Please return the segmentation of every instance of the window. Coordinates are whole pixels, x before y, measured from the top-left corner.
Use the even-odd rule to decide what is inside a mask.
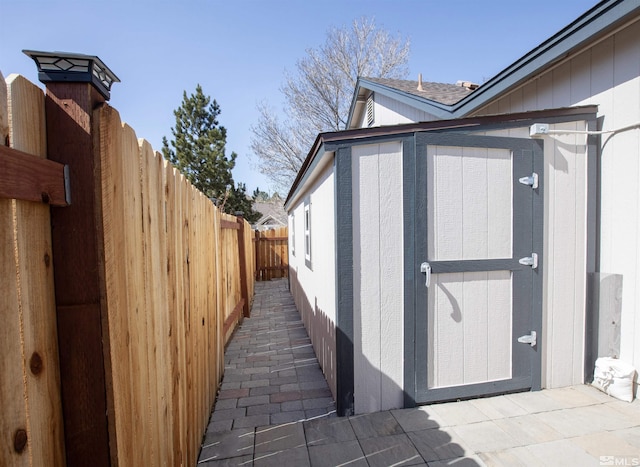
[[[310,205],[310,201],[305,199],[304,210],[304,237],[305,259],[305,264],[311,269],[311,228]]]
[[[292,212],[291,216],[290,235],[291,247],[290,245],[292,257],[293,256],[295,256],[295,212]]]
[[[367,124],[368,126],[372,126],[374,122],[374,102],[373,93],[369,95],[369,96],[366,103],[366,114]]]

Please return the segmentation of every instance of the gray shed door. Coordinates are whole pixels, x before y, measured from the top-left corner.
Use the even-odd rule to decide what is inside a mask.
[[[477,396],[539,387],[540,375],[542,232],[542,143],[536,140],[443,133],[420,133],[416,140],[416,251],[415,382],[415,402],[420,403]]]

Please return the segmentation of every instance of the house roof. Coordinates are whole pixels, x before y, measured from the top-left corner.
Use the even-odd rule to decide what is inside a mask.
[[[599,3],[568,25],[476,89],[460,99],[452,98],[455,102],[449,103],[429,99],[400,87],[389,86],[388,82],[384,84],[369,78],[358,78],[347,123],[347,128],[354,128],[357,119],[353,117],[361,111],[363,99],[370,91],[383,93],[400,101],[431,114],[437,118],[448,119],[469,115],[535,76],[573,55],[587,46],[612,33],[625,23],[638,16],[640,9],[640,0],[604,0]]]
[[[418,89],[419,81],[382,78],[366,78],[367,81],[391,88],[429,100],[448,105],[454,104],[472,92],[473,91],[461,85],[453,84],[430,82],[422,82],[422,90]]]
[[[278,200],[268,201],[255,201],[253,204],[253,209],[261,213],[262,217],[253,225],[258,226],[267,224],[272,225],[280,225],[284,226],[288,224],[287,218],[287,214],[284,209],[282,200],[278,196]]]

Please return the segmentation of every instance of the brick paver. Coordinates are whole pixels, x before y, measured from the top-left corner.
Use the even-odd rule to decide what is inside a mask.
[[[288,289],[287,279],[256,283],[256,293],[250,319],[246,318],[234,334],[225,351],[225,373],[203,443],[200,462],[211,463],[221,459],[212,454],[211,440],[221,437],[228,442],[230,433],[237,431],[247,437],[247,430],[257,430],[261,427],[315,419],[335,417],[335,403],[313,350],[311,343]]]
[[[286,280],[256,283],[256,295],[251,318],[246,319],[234,335],[225,354],[225,374],[202,446],[198,466],[304,466],[473,465],[596,465],[612,458],[615,465],[636,465],[640,457],[640,402],[629,403],[618,401],[586,385],[405,409],[401,409],[341,418],[335,417],[335,404],[288,290]]]

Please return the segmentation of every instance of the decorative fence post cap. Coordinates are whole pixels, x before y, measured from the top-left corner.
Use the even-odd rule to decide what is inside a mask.
[[[24,53],[35,61],[38,68],[38,78],[42,83],[53,82],[85,82],[92,83],[107,101],[110,99],[110,90],[113,82],[120,82],[119,78],[96,56],[73,53],[61,52],[48,52],[28,50],[23,50]]]

